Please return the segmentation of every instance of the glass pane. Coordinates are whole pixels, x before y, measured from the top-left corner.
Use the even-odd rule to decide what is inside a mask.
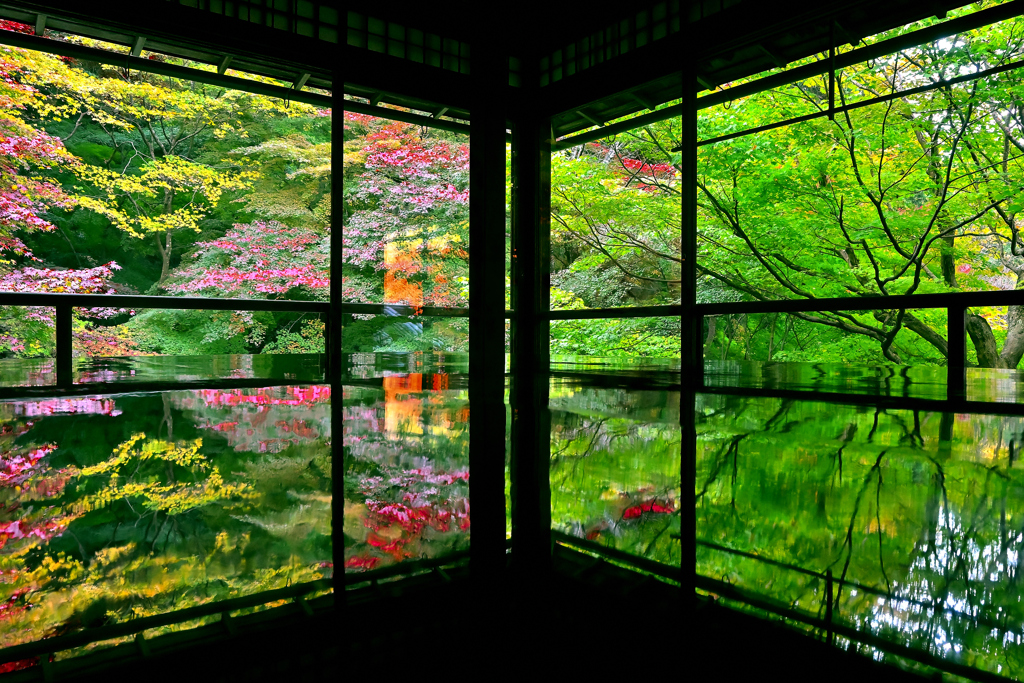
[[[512,184],[512,143],[507,143],[506,148],[505,191],[505,203],[506,207],[505,216],[505,309],[512,310],[511,293],[512,265],[512,203],[513,199]]]
[[[0,500],[3,504],[3,581],[0,598],[7,607],[0,625],[0,644],[7,646],[46,638],[78,628],[117,624],[134,619],[332,576],[331,515],[330,388],[323,386],[189,391],[1,401],[0,408]]]
[[[570,309],[644,306],[678,303],[680,294],[681,234],[681,191],[679,184],[680,154],[669,151],[681,145],[680,118],[663,121],[552,154],[551,197],[551,309]]]
[[[74,309],[83,322],[73,335],[75,382],[146,382],[197,381],[213,379],[286,379],[304,381],[323,381],[324,324],[318,314],[162,309],[141,310],[128,325],[107,324],[136,312],[122,309]],[[278,330],[275,336],[268,330]]]
[[[811,312],[800,314],[749,314],[706,316],[703,325],[705,383],[708,387],[757,387],[942,399],[946,397],[947,371],[946,309],[909,309],[903,312],[888,310],[877,311]],[[887,348],[886,341],[898,323],[900,327]]]
[[[967,338],[967,356],[966,387],[968,400],[1017,403],[1024,402],[1024,372],[1018,369],[1024,348],[1021,343],[1024,332],[1024,317],[1019,306],[1007,307],[977,307],[969,309],[966,320]]]
[[[53,385],[56,381],[55,357],[56,353],[55,324],[55,309],[47,307],[0,306],[0,387]]]
[[[681,330],[679,317],[652,317],[647,318],[598,319],[590,320],[552,320],[550,324],[550,350],[552,362],[566,361],[569,356],[583,356],[622,359],[680,359]]]
[[[998,106],[997,117],[1013,118],[1016,104],[994,93],[1013,89],[1014,75],[999,76],[854,110],[831,121],[823,118],[698,147],[698,302],[717,302],[758,299],[869,296],[1009,288],[1017,281],[1016,185],[1024,172],[1024,160],[1010,137],[993,125],[987,110]],[[701,113],[702,139],[757,125],[774,116],[774,106]]]
[[[550,387],[551,431],[551,486],[552,524],[554,529],[670,565],[678,565],[680,558],[679,535],[680,459],[679,391],[600,388],[577,380],[554,379]]]
[[[446,373],[386,375],[376,386],[346,386],[344,402],[345,435],[345,571],[361,572],[409,560],[441,557],[469,548],[470,535],[469,484],[469,417],[468,390],[464,381],[452,386]]]
[[[463,317],[431,316],[415,316],[359,314],[343,314],[343,348],[346,353],[367,353],[380,352],[394,354],[402,354],[414,352],[461,353],[468,351],[469,320]]]
[[[452,388],[465,386],[469,357],[467,353],[436,352],[386,353],[360,352],[345,353],[343,369],[345,381],[371,379],[413,373],[424,373],[447,377],[446,381]]]
[[[346,167],[343,301],[361,303],[391,303],[417,306],[462,307],[468,302],[469,214],[469,136],[346,111],[344,163]]]
[[[729,582],[755,594],[773,598],[813,616],[823,617],[824,572],[830,568],[835,578],[833,619],[888,640],[1013,678],[1024,674],[1020,625],[1023,621],[1017,565],[1023,538],[1018,525],[1024,481],[1019,455],[1023,418],[870,408],[818,402],[699,394],[696,406],[698,440],[696,503],[699,573]]]
[[[6,68],[18,78],[2,104],[2,136],[15,142],[3,155],[4,185],[22,189],[5,193],[10,217],[0,229],[0,291],[326,300],[329,285],[332,112],[328,109],[131,70],[97,68],[91,63],[23,49],[5,50]],[[97,308],[75,311],[76,356],[188,355],[238,353],[292,349],[315,331],[291,316]]]
[[[835,106],[867,100],[1012,62],[1020,58],[1020,18],[1014,18],[969,31],[963,31],[911,48],[836,70]],[[729,100],[723,105],[703,106],[708,102],[699,103],[710,117],[732,118],[737,122],[750,115],[760,121],[752,125],[745,123],[735,127],[730,133],[827,110],[829,81],[827,70],[829,55],[828,50],[746,77],[730,81],[701,96],[718,100],[731,89],[813,63],[827,72],[797,82]],[[990,7],[999,3],[973,3],[947,12],[943,18],[933,16],[867,37],[853,36],[840,27],[836,31],[836,57],[841,60],[846,53]],[[763,53],[760,58],[764,65],[783,62],[782,54],[767,43],[759,46]]]

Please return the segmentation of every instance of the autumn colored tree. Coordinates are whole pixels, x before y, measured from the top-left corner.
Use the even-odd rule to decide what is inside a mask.
[[[344,246],[345,252],[344,293],[345,301],[440,306],[462,306],[467,300],[468,252],[469,146],[462,136],[377,117],[345,112],[345,165]]]
[[[187,82],[160,78],[144,73],[105,70],[98,76],[57,59],[42,60],[32,74],[32,83],[48,93],[47,107],[57,116],[76,121],[71,137],[85,127],[103,132],[107,145],[91,144],[92,162],[79,167],[78,177],[84,183],[78,205],[103,215],[115,227],[136,238],[152,238],[160,253],[161,269],[157,284],[161,285],[171,273],[175,234],[181,231],[199,232],[202,220],[214,209],[225,192],[237,192],[248,186],[254,176],[240,168],[212,143],[222,140],[245,140],[249,135],[247,129],[255,120],[293,115],[283,103],[269,98]]]

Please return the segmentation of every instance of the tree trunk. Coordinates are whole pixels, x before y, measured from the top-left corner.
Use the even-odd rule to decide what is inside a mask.
[[[929,326],[911,314],[906,312],[903,321],[903,326],[909,330],[917,334],[923,339],[939,351],[944,357],[948,357],[948,342],[942,336]]]
[[[1000,355],[1003,362],[1002,368],[1016,369],[1024,356],[1024,306],[1009,306],[1007,317],[1007,335],[1003,349]],[[1018,281],[1017,289],[1022,289],[1024,282]]]
[[[1005,367],[998,353],[994,335],[987,321],[981,316],[974,314],[968,314],[966,321],[966,327],[977,353],[979,367],[994,368]]]
[[[161,257],[161,273],[157,285],[162,286],[169,274],[171,253],[172,249],[172,231],[167,229],[164,233],[164,243],[161,243],[160,237],[157,233],[157,243]]]
[[[955,238],[952,234],[942,238],[942,244],[940,250],[941,273],[944,281],[949,287],[957,288],[958,286],[956,279],[956,264],[954,256],[954,248]]]
[[[706,356],[714,341],[716,333],[716,324],[717,316],[710,316],[707,318],[708,322],[708,330],[703,347],[703,356]]]

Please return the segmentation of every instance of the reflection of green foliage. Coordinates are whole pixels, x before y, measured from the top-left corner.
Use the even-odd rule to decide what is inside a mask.
[[[595,356],[624,356],[658,358],[678,358],[681,338],[679,318],[633,318],[613,320],[560,320],[551,322],[551,354],[571,354]]]
[[[248,353],[246,332],[239,318],[250,318],[261,317],[259,313],[240,314],[224,311],[171,310],[154,309],[141,312],[126,325],[143,351],[174,355]]]
[[[661,391],[630,391],[584,388],[572,385],[557,385],[552,388],[551,472],[552,522],[557,529],[668,564],[679,564],[679,543],[672,537],[679,534],[680,431],[678,421],[678,394]]]
[[[432,318],[416,317],[410,318],[379,315],[375,316],[353,315],[351,322],[345,322],[343,329],[343,346],[345,352],[393,352],[402,353],[420,351],[438,351],[461,352],[468,350],[468,318]]]
[[[819,403],[709,396],[698,400],[697,520],[698,538],[818,572],[831,568],[837,582],[855,581],[893,595],[941,605],[956,611],[935,613],[895,599],[879,602],[879,596],[845,585],[838,594],[837,618],[903,644],[950,657],[942,643],[946,642],[973,666],[1013,676],[1024,674],[1024,648],[1004,641],[1005,631],[1020,634],[1023,621],[1015,558],[1024,548],[1021,529],[1024,471],[1007,444],[1024,434],[1021,418],[872,410]],[[699,546],[697,570],[821,616],[823,582],[798,572]]]

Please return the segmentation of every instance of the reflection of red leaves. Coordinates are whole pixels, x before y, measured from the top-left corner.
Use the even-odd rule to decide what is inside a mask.
[[[367,538],[368,544],[379,549],[380,551],[390,555],[397,561],[401,561],[411,555],[402,551],[403,546],[408,542],[408,539],[401,538],[390,540],[371,532]]]
[[[61,535],[67,526],[67,520],[47,520],[35,526],[24,524],[22,520],[16,520],[5,524],[0,524],[0,548],[3,548],[9,539],[24,539],[34,536],[46,542],[54,537]]]
[[[669,504],[660,503],[655,498],[638,505],[627,508],[623,511],[622,518],[627,520],[638,518],[644,513],[672,513],[676,510]]]
[[[32,657],[30,658],[0,664],[0,674],[26,669],[39,665],[39,657]]]
[[[377,557],[363,556],[353,556],[345,561],[344,566],[347,569],[373,570],[381,561],[381,558]]]
[[[272,405],[309,406],[329,402],[330,398],[331,386],[312,385],[310,386],[290,386],[284,388],[284,396],[280,396],[281,390],[277,388],[255,389],[209,390],[201,390],[195,393],[207,406],[233,406],[245,404],[254,404],[259,406]]]
[[[0,486],[9,486],[20,485],[33,473],[38,461],[57,448],[54,444],[48,444],[41,447],[32,449],[26,453],[20,453],[0,451]]]

